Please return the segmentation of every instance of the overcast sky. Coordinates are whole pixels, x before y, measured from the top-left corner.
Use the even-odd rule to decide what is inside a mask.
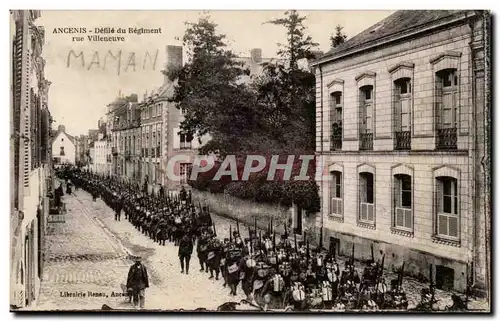
[[[160,86],[163,81],[163,76],[160,72],[166,60],[165,49],[166,45],[182,45],[180,40],[184,34],[186,21],[193,22],[200,16],[200,11],[42,11],[42,16],[35,22],[45,27],[45,44],[43,55],[47,62],[45,70],[46,78],[52,82],[49,93],[49,108],[56,122],[55,125],[64,124],[68,133],[74,135],[84,134],[91,128],[96,128],[98,119],[105,115],[106,107],[118,94],[120,90],[126,95],[137,93],[141,99],[144,93]],[[251,48],[261,48],[265,57],[276,57],[277,43],[285,41],[285,30],[281,27],[262,23],[281,16],[284,11],[210,11],[211,19],[218,24],[218,31],[227,35],[229,46],[237,55],[248,56]],[[351,37],[391,14],[394,11],[299,11],[308,17],[305,23],[314,41],[320,44],[319,49],[326,52],[329,48],[329,37],[337,24],[342,25],[346,34]],[[114,33],[113,36],[125,36],[125,42],[89,42],[87,36],[96,34],[94,32],[83,35],[53,33],[53,29],[66,27],[94,29],[99,27],[130,28],[138,27],[151,28],[161,28],[162,34],[139,35]],[[72,49],[76,53],[83,52],[85,65],[83,68],[80,58],[71,57],[68,68],[68,55]],[[117,60],[110,55],[108,51],[116,57],[121,49],[121,65],[119,75]],[[85,36],[84,41],[79,42],[71,40],[75,36]],[[156,65],[152,64],[157,54]],[[135,72],[133,67],[135,61]]]

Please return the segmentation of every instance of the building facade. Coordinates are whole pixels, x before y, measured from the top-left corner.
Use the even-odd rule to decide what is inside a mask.
[[[93,166],[92,168],[93,172],[97,173],[101,175],[108,175],[109,171],[107,161],[108,150],[107,141],[104,137],[94,143],[94,149]]]
[[[140,113],[137,102],[137,95],[133,94],[127,97],[120,97],[108,106],[109,108],[108,116],[112,122],[110,130],[111,135],[112,175],[118,176],[125,179],[138,184],[140,181],[140,173],[139,152],[140,142],[138,141],[141,121],[140,118]]]
[[[48,193],[52,190],[51,173],[51,147],[50,130],[52,121],[48,107],[48,94],[50,83],[44,76],[45,61],[41,56],[45,40],[43,28],[35,25],[35,21],[40,15],[39,10],[12,10],[10,15],[12,47],[11,120],[11,182],[10,251],[10,302],[11,308],[29,307],[37,299],[43,271],[44,241],[49,206]]]
[[[485,140],[489,135],[487,98],[487,50],[489,16],[483,11],[399,11],[359,34],[315,62],[317,89],[317,140],[316,151],[325,174],[318,179],[321,199],[321,215],[316,220],[317,229],[323,229],[324,244],[333,243],[338,253],[349,255],[354,245],[356,258],[370,259],[372,244],[376,254],[385,255],[386,268],[397,267],[405,263],[405,269],[409,275],[431,277],[438,288],[465,291],[469,277],[477,290],[489,290],[490,211],[489,206],[489,154]],[[429,264],[434,275],[430,276]]]
[[[76,148],[75,139],[65,131],[65,125],[59,125],[58,130],[54,136],[52,143],[52,156],[54,164],[67,164],[76,165]]]

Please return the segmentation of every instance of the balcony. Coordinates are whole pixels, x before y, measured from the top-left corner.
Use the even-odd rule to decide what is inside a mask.
[[[373,150],[373,133],[360,133],[360,150]]]
[[[411,150],[411,132],[409,131],[401,131],[399,132],[395,132],[395,144],[394,149],[397,150]]]
[[[125,160],[130,160],[132,154],[131,154],[130,150],[126,150],[124,154]]]
[[[457,148],[457,128],[449,128],[445,129],[438,129],[437,134],[437,140],[436,145],[437,149],[442,150],[456,150]]]
[[[333,151],[338,151],[342,150],[342,135],[332,135],[331,140],[331,145],[330,150]]]
[[[112,155],[116,156],[117,154],[118,156],[118,152],[116,147],[112,147],[111,150]]]
[[[155,152],[156,152],[156,149],[155,148],[151,148],[151,157],[153,157],[153,158],[157,156]]]

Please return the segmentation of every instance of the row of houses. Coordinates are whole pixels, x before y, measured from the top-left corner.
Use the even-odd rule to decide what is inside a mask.
[[[136,93],[126,97],[120,93],[116,99],[107,106],[107,124],[106,133],[108,133],[106,142],[108,148],[106,158],[100,158],[95,167],[96,171],[103,174],[116,176],[156,192],[162,187],[168,191],[177,191],[182,187],[187,187],[188,174],[198,149],[210,139],[209,135],[200,138],[183,134],[180,130],[180,125],[183,120],[183,111],[178,109],[175,105],[167,100],[173,95],[175,82],[165,76],[163,83],[160,87],[144,94],[140,100]],[[262,49],[251,49],[249,57],[240,57],[236,58],[250,71],[250,75],[240,81],[249,82],[254,78],[262,73],[263,63],[274,61],[274,58],[262,58]],[[183,62],[183,47],[168,45],[166,49],[166,57],[165,70],[182,66]],[[180,179],[169,178],[166,174],[166,167],[168,160],[183,155],[183,161],[176,162],[172,170]]]
[[[53,191],[51,156],[51,135],[52,119],[48,106],[48,94],[51,83],[45,77],[45,61],[41,55],[45,41],[45,32],[43,27],[38,26],[34,23],[40,16],[40,10],[11,10],[10,17],[12,48],[11,82],[10,145],[10,204],[11,208],[10,219],[10,304],[12,308],[28,307],[34,303],[37,297],[43,272],[44,246],[45,234],[48,222],[51,195]]]

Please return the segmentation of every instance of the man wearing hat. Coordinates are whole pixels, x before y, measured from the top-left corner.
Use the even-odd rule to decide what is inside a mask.
[[[146,267],[141,262],[142,258],[139,256],[135,256],[135,263],[130,267],[127,280],[127,289],[131,289],[133,298],[133,304],[135,308],[139,303],[140,308],[144,308],[145,302],[145,289],[149,287],[148,275]]]

